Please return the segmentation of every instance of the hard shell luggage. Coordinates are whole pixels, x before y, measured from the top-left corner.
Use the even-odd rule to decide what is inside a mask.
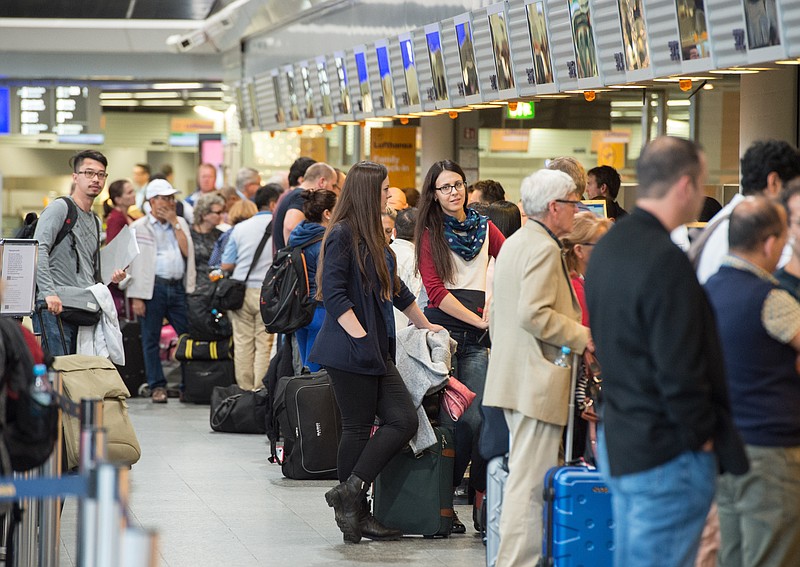
[[[499,530],[504,490],[508,475],[508,455],[503,455],[492,458],[487,464],[487,487],[483,509],[484,518],[481,525],[485,529],[486,547],[486,561],[487,567],[495,567],[499,550],[500,536]]]
[[[274,419],[278,420],[280,431],[284,439],[283,458],[281,463],[284,476],[296,480],[337,479],[337,458],[339,441],[341,437],[341,418],[328,373],[323,370],[318,372],[285,377],[281,378],[277,383],[273,405]]]
[[[449,430],[441,427],[433,427],[438,441],[416,458],[410,448],[406,448],[394,457],[375,479],[373,512],[376,519],[387,527],[398,529],[407,535],[439,536],[448,537],[452,531],[453,511],[453,472],[455,452],[453,439]]]
[[[120,328],[122,333],[125,358],[125,365],[116,367],[131,396],[135,397],[139,395],[139,390],[142,385],[146,383],[146,375],[145,371],[143,350],[141,340],[141,326],[139,321],[130,321],[120,320]]]
[[[216,360],[212,361],[200,360],[190,360],[181,362],[181,367],[184,387],[183,396],[183,401],[199,404],[210,404],[212,390],[217,386],[229,386],[235,383],[234,365],[232,360]]]
[[[565,449],[565,466],[553,467],[545,474],[543,501],[543,534],[541,567],[575,567],[588,565],[599,566],[613,565],[614,531],[611,496],[598,471],[586,466],[571,466],[575,411],[575,392],[579,359],[574,355],[572,367],[572,382]]]

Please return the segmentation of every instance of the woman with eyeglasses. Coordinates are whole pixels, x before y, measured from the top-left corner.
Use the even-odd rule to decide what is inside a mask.
[[[402,532],[382,526],[370,513],[365,492],[378,474],[415,434],[419,423],[412,399],[395,365],[394,306],[402,311],[415,326],[437,332],[443,328],[430,322],[417,306],[414,296],[397,276],[395,255],[384,239],[380,214],[386,207],[389,185],[388,170],[381,164],[363,161],[354,165],[348,174],[325,233],[317,263],[317,299],[324,301],[325,314],[323,323],[308,358],[328,370],[342,418],[342,434],[338,451],[337,466],[340,483],[325,494],[328,505],[334,509],[335,518],[346,543],[358,543],[362,537],[374,540],[400,539]],[[370,432],[376,416],[384,422],[371,437]]]
[[[575,214],[572,231],[561,238],[565,260],[573,288],[581,308],[582,324],[589,327],[589,312],[585,300],[584,276],[592,251],[597,243],[613,226],[613,220],[598,217],[588,210]],[[585,455],[587,461],[593,462],[594,452],[596,415],[593,408],[586,407],[586,389],[589,378],[584,368],[580,375],[575,393],[576,403],[575,427],[573,441],[573,455]],[[587,450],[587,435],[592,443]]]
[[[429,298],[425,313],[429,320],[446,328],[458,345],[453,361],[454,375],[478,396],[456,424],[443,415],[443,422],[454,429],[456,457],[453,484],[454,488],[460,485],[468,464],[472,461],[472,471],[485,470],[485,464],[477,449],[477,443],[481,422],[480,410],[488,363],[488,312],[484,311],[486,290],[486,275],[490,257],[496,257],[505,239],[503,235],[488,218],[467,207],[465,174],[459,165],[449,160],[443,160],[432,165],[426,176],[418,205],[419,211],[416,232],[416,263]],[[467,530],[454,513],[453,533],[463,533]],[[486,480],[478,480],[471,475],[474,490],[484,490]]]
[[[203,194],[196,202],[194,209],[194,221],[191,228],[191,235],[194,246],[196,271],[197,275],[197,288],[196,293],[203,294],[211,290],[212,284],[208,276],[210,271],[209,260],[218,239],[224,233],[217,227],[222,221],[222,215],[225,209],[225,199],[216,192]]]

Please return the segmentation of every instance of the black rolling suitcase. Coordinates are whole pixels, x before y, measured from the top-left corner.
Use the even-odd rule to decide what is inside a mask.
[[[375,480],[373,513],[376,519],[387,527],[398,529],[409,535],[437,536],[448,537],[452,531],[453,511],[453,474],[455,451],[452,435],[446,428],[434,427],[438,443],[426,449],[417,458],[408,446],[393,458],[384,468]]]
[[[232,360],[226,359],[222,360],[190,360],[181,362],[181,368],[184,388],[183,393],[183,401],[199,404],[210,404],[212,393],[215,387],[220,386],[226,387],[235,383],[234,365]]]
[[[138,397],[141,386],[146,383],[146,377],[142,344],[141,339],[141,326],[139,321],[132,321],[120,320],[120,327],[123,339],[123,345],[125,357],[125,366],[116,365],[118,371],[132,397]]]
[[[575,412],[575,391],[579,361],[578,356],[573,356],[571,390],[567,432],[565,446],[565,466],[553,467],[545,475],[544,484],[542,556],[540,565],[546,567],[569,567],[581,565],[593,565],[600,566],[613,565],[614,531],[611,496],[598,471],[587,466],[571,466]]]
[[[338,446],[341,435],[341,418],[328,373],[323,370],[318,372],[280,378],[277,382],[273,404],[273,417],[277,422],[284,439],[283,455],[281,463],[284,476],[296,480],[337,479],[337,462]]]

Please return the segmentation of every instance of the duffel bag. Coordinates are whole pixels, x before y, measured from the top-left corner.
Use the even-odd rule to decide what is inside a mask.
[[[255,391],[245,390],[236,385],[225,387],[216,386],[211,394],[210,411],[210,425],[213,430],[218,432],[252,434],[266,434],[266,425],[265,420],[268,394],[266,389],[260,389]]]
[[[233,358],[233,339],[231,338],[216,341],[198,340],[192,338],[187,334],[182,334],[179,338],[175,353],[175,358],[180,361],[197,360],[220,360]]]

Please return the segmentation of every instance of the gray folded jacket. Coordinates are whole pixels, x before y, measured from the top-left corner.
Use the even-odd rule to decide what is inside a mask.
[[[457,342],[451,339],[446,329],[436,333],[410,326],[400,330],[397,334],[396,365],[411,396],[418,415],[419,424],[417,432],[409,444],[416,455],[437,442],[437,438],[422,406],[422,400],[425,395],[442,387],[449,377],[452,357],[456,350]]]

